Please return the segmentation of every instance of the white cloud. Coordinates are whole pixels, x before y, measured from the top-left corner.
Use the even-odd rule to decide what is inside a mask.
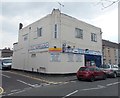
[[[26,2],[16,3],[10,2],[12,3],[6,2],[8,3],[4,2],[2,5],[2,15],[0,15],[0,21],[2,21],[2,32],[0,32],[0,41],[1,43],[1,39],[2,39],[3,46],[0,45],[0,48],[2,48],[6,46],[9,47],[14,47],[11,45],[19,39],[17,39],[18,33],[18,26],[20,22],[24,24],[23,25],[24,27],[40,19],[44,16],[50,13],[51,13],[52,9],[55,8],[59,8],[58,1],[58,0],[55,1],[57,2],[53,3],[39,2]],[[90,2],[84,3],[80,3],[80,0],[79,3],[72,2],[62,3],[66,5],[64,6],[66,7],[62,8],[62,12],[71,16],[75,17],[80,20],[84,21],[99,27],[102,28],[103,34],[103,38],[109,40],[117,42],[118,30],[118,22],[117,24],[118,18],[117,11],[116,9],[112,10],[110,10],[114,8],[112,7],[109,8],[111,9],[101,10],[100,6],[94,6],[93,3],[88,3]],[[1,38],[1,37],[6,37],[5,39]]]
[[[98,17],[92,20],[91,19],[91,23],[101,28],[102,28],[102,33],[103,31],[102,38],[108,40],[115,42],[118,42],[118,9],[114,9],[114,10],[108,12],[103,14],[104,15],[101,15]]]
[[[15,43],[15,39],[17,41],[18,40],[18,36],[14,34],[8,34],[11,32],[3,32],[3,30],[1,35],[0,33],[0,37],[2,35],[3,36],[1,41],[1,39],[0,38],[1,43],[0,47],[5,48],[3,47],[8,47],[12,48],[13,47],[13,43]],[[3,38],[4,38],[4,39],[3,40]]]

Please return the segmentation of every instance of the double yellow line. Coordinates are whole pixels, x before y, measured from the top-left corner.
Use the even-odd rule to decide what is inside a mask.
[[[10,73],[22,76],[33,79],[39,81],[44,82],[50,84],[60,84],[65,82],[55,82],[46,80],[42,78],[37,78],[32,76],[26,75],[19,73],[9,71],[8,73]]]
[[[0,89],[0,96],[4,91],[4,90],[1,86]]]

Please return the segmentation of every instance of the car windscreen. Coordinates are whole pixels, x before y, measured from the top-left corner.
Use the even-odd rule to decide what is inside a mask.
[[[82,67],[78,70],[81,71],[85,71],[89,70],[89,69],[85,67]]]
[[[12,59],[6,59],[1,62],[5,63],[12,63]]]
[[[99,67],[103,68],[107,68],[106,69],[111,67],[108,65],[103,65]]]

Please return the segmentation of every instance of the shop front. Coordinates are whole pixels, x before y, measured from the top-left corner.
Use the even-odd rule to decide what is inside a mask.
[[[101,55],[95,55],[85,54],[85,66],[95,66],[100,67],[102,62],[101,59]]]

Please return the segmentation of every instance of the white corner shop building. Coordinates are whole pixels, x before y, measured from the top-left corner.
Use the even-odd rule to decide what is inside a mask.
[[[94,65],[94,64],[99,67],[101,65],[102,61],[102,33],[100,28],[94,26],[67,15],[62,13],[61,13],[59,9],[53,9],[52,13],[35,22],[31,24],[26,27],[22,28],[19,30],[18,43],[14,43],[13,64],[13,69],[17,69],[22,70],[31,71],[49,74],[63,74],[76,73],[77,71],[81,66]]]

